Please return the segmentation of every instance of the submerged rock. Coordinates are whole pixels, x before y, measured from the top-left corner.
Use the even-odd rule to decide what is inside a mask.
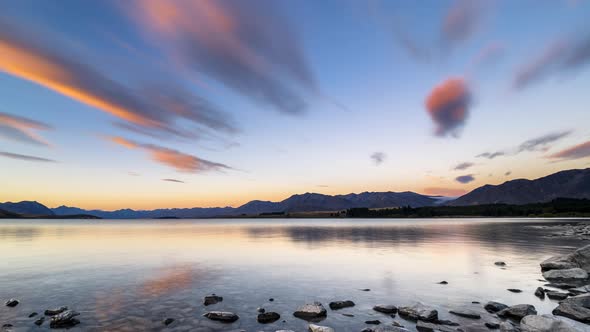
[[[20,302],[18,300],[14,299],[10,299],[6,301],[5,304],[8,307],[16,307]]]
[[[40,326],[44,323],[45,319],[46,318],[42,316],[40,317],[34,321],[34,324],[38,326]]]
[[[394,305],[377,305],[373,307],[373,310],[379,312],[387,314],[395,314],[398,310],[398,308]]]
[[[174,319],[172,318],[166,318],[163,322],[164,325],[167,326],[173,323],[174,321]]]
[[[296,317],[306,320],[311,320],[326,317],[327,313],[326,309],[324,308],[322,304],[318,302],[315,302],[311,304],[306,304],[299,307],[297,309],[293,314]]]
[[[66,328],[73,327],[81,322],[74,317],[81,315],[77,312],[72,310],[67,310],[62,312],[51,317],[50,324],[50,328]]]
[[[398,308],[398,311],[401,316],[408,318],[412,320],[420,320],[428,322],[436,321],[438,318],[438,314],[437,310],[426,306],[420,303],[418,303],[412,306],[402,307]]]
[[[499,317],[508,317],[520,320],[524,317],[530,315],[536,315],[537,311],[533,305],[525,304],[519,304],[517,305],[511,306],[502,310],[497,313]]]
[[[562,300],[566,299],[569,295],[568,293],[564,293],[556,291],[547,291],[546,294],[550,299],[557,300]]]
[[[380,325],[381,323],[381,321],[379,320],[369,320],[365,321],[365,324],[374,325]]]
[[[449,284],[447,283],[449,282],[442,280],[444,281],[442,281],[437,284],[445,285]]]
[[[278,313],[274,312],[266,312],[264,313],[260,313],[257,317],[257,321],[262,324],[266,324],[274,322],[280,319],[280,315]]]
[[[544,299],[545,297],[545,292],[543,288],[542,287],[538,287],[535,291],[534,295],[541,299]]]
[[[509,288],[511,289],[506,289],[509,291],[515,293],[520,293],[523,291],[519,289]]]
[[[498,261],[494,263],[496,266],[506,266],[507,264],[505,262],[501,261]]]
[[[522,332],[578,332],[578,329],[567,323],[553,316],[549,315],[543,315],[539,316],[535,315],[531,315],[522,318],[520,327]]]
[[[330,309],[335,310],[341,309],[344,308],[351,307],[355,306],[355,303],[353,301],[347,300],[345,301],[338,301],[330,302],[329,305]]]
[[[230,312],[215,311],[211,311],[206,313],[203,316],[211,320],[223,322],[227,323],[231,323],[237,321],[240,317],[234,313]]]
[[[481,317],[481,315],[475,311],[469,309],[457,308],[459,309],[455,309],[448,311],[452,314],[462,317],[474,319],[480,319]]]
[[[588,273],[584,270],[580,268],[570,268],[572,269],[551,270],[544,272],[543,275],[544,278],[550,281],[555,280],[584,280],[589,278]]]
[[[39,314],[37,312],[33,312],[27,316],[30,318],[37,316]]]
[[[52,309],[49,309],[45,310],[44,314],[47,316],[53,316],[61,313],[69,309],[68,308],[67,306],[63,306],[61,307],[56,308]]]
[[[308,328],[309,331],[312,332],[335,332],[335,330],[334,329],[330,327],[317,325],[313,324],[310,324]]]
[[[491,313],[495,313],[507,308],[508,308],[508,306],[502,303],[491,301],[490,301],[486,303],[484,307],[485,310]]]
[[[223,297],[212,294],[213,295],[208,295],[204,297],[203,302],[204,305],[206,306],[218,303],[223,301]]]

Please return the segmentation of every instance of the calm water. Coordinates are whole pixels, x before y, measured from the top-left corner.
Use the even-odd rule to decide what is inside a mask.
[[[394,319],[370,310],[374,304],[408,305],[418,301],[437,307],[442,318],[463,321],[446,313],[451,307],[464,306],[477,309],[482,306],[470,302],[495,300],[508,304],[533,303],[540,313],[549,313],[558,303],[547,299],[542,301],[533,296],[534,289],[541,285],[539,262],[552,255],[569,252],[585,243],[580,241],[545,237],[543,229],[529,226],[574,221],[506,219],[377,220],[278,220],[141,221],[100,221],[8,220],[0,221],[0,300],[17,297],[22,303],[15,308],[0,307],[0,324],[12,323],[15,331],[38,329],[27,316],[31,312],[66,305],[80,312],[82,324],[72,330],[163,330],[162,320],[168,316],[177,320],[165,330],[220,331],[243,329],[250,331],[274,331],[282,327],[305,332],[308,323],[291,316],[297,305],[320,300],[327,308],[330,301],[351,299],[357,307],[334,311],[328,310],[328,317],[320,324],[334,327],[338,331],[360,331],[370,318],[390,322]],[[227,325],[208,321],[200,316],[207,310],[224,310],[236,312],[241,318],[235,323]],[[262,326],[255,321],[257,306],[281,313],[281,321]],[[202,304],[202,296],[215,293],[224,297],[224,301],[206,308]],[[509,265],[504,270],[493,264],[501,259]],[[512,294],[506,288],[520,288],[524,293]],[[412,329],[414,325],[398,317],[397,321]],[[443,280],[449,281],[448,285],[436,284]],[[346,317],[341,313],[351,313],[356,317]],[[46,322],[41,330],[49,328]]]

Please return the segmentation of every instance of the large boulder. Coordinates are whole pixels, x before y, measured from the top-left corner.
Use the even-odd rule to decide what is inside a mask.
[[[554,316],[548,315],[530,315],[522,318],[520,327],[522,332],[577,332],[580,331],[573,326],[559,319]]]
[[[77,312],[72,310],[67,310],[62,312],[51,317],[50,324],[50,328],[69,328],[75,326],[81,322],[74,317],[81,315]]]
[[[543,273],[543,277],[549,281],[558,280],[586,280],[589,276],[587,271],[583,269],[579,268],[573,268],[569,269],[555,270],[550,270]]]
[[[313,324],[310,324],[308,328],[310,332],[335,332],[335,330],[333,328],[325,326],[321,326]]]
[[[585,323],[590,323],[590,309],[580,306],[574,304],[568,303],[564,301],[556,308],[551,312],[555,315],[562,316],[578,321]]]
[[[387,314],[395,314],[398,310],[398,308],[394,305],[377,305],[373,307],[373,310],[379,312]]]
[[[571,297],[565,300],[564,303],[568,303],[574,305],[584,307],[588,309],[590,309],[590,294],[581,294],[583,295],[579,295]]]
[[[258,314],[257,319],[258,322],[262,324],[266,324],[274,322],[280,319],[280,314],[279,314],[275,312],[266,312]]]
[[[590,271],[590,245],[588,245],[583,247],[576,250],[571,256],[571,260],[575,263],[581,268],[587,271]]]
[[[351,307],[355,306],[355,303],[353,301],[349,300],[344,300],[346,301],[338,301],[330,302],[329,305],[330,309],[335,310]]]
[[[462,317],[474,319],[480,319],[481,315],[477,312],[476,311],[464,308],[457,308],[449,311],[452,314]]]
[[[484,307],[485,310],[491,313],[495,313],[507,308],[508,308],[508,306],[502,303],[497,302],[493,301],[490,301],[486,303]]]
[[[590,293],[590,285],[583,285],[585,286],[581,286],[573,288],[568,289],[568,292],[573,296],[589,293]]]
[[[326,317],[327,313],[326,309],[324,308],[322,304],[318,302],[313,302],[315,303],[307,304],[303,305],[297,308],[293,315],[296,317],[306,320],[317,320],[315,319]]]
[[[540,264],[542,271],[556,270],[576,268],[580,266],[572,260],[572,254],[568,255],[554,256],[547,259]]]
[[[419,320],[423,321],[428,322],[436,321],[438,318],[438,314],[437,310],[419,303],[414,304],[416,305],[403,307],[398,308],[398,312],[400,316],[414,320]]]
[[[497,313],[499,317],[507,317],[519,320],[529,315],[536,315],[537,311],[533,305],[525,304],[520,304],[511,306],[502,310]]]
[[[420,332],[454,332],[461,331],[463,330],[459,330],[456,326],[450,326],[438,324],[427,322],[421,320],[417,322],[416,329]]]
[[[232,323],[239,319],[239,316],[234,313],[230,312],[215,311],[206,312],[203,316],[211,320],[218,321],[226,323]]]

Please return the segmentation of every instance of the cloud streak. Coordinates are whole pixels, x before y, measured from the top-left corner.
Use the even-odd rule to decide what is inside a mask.
[[[545,46],[544,50],[540,51],[538,56],[522,64],[516,71],[513,78],[512,87],[516,90],[523,90],[535,84],[558,74],[578,70],[590,63],[590,33],[580,38],[560,39],[554,41]]]
[[[425,105],[428,112],[436,126],[435,135],[443,137],[449,135],[458,136],[458,129],[463,126],[467,118],[471,104],[471,94],[464,79],[460,78],[450,78],[435,86],[426,99]]]
[[[29,144],[44,146],[49,146],[49,143],[42,138],[37,132],[40,130],[47,130],[52,129],[52,127],[44,123],[24,117],[4,113],[0,113],[0,136],[16,141]]]
[[[565,131],[554,132],[525,141],[516,147],[515,148],[502,151],[489,152],[485,152],[476,156],[476,157],[481,158],[493,159],[497,157],[503,156],[516,155],[523,152],[546,151],[550,148],[549,144],[556,142],[568,136],[574,131],[570,130]]]
[[[453,44],[465,41],[473,35],[479,26],[478,22],[481,20],[483,9],[481,3],[475,0],[457,0],[450,8],[443,20],[441,30],[443,40],[448,44]]]
[[[140,149],[149,153],[151,159],[159,163],[175,169],[180,172],[191,173],[199,173],[211,171],[220,171],[234,169],[226,165],[210,161],[172,149],[156,145],[140,143],[120,137],[108,137],[109,140],[114,143],[129,149]]]
[[[551,159],[568,160],[572,160],[585,158],[590,157],[590,141],[585,142],[563,150],[553,154],[552,154],[547,157]]]
[[[48,162],[52,163],[57,161],[54,160],[40,157],[33,156],[14,153],[0,151],[0,156],[12,159],[27,161],[38,162]]]
[[[87,62],[63,45],[47,37],[42,40],[32,33],[5,22],[0,22],[0,70],[14,76],[30,81],[75,100],[110,114],[135,126],[164,132],[169,135],[184,137],[190,136],[189,131],[182,130],[177,121],[182,120],[198,127],[229,132],[235,132],[234,126],[225,114],[203,98],[188,91],[174,82],[159,83],[155,82],[146,82],[135,84],[125,84],[116,80],[114,76]]]
[[[473,174],[467,174],[469,175],[464,175],[456,177],[455,180],[456,181],[460,183],[465,184],[469,183],[475,180]]]
[[[475,165],[474,163],[468,162],[464,162],[460,163],[453,168],[453,170],[465,170]]]
[[[166,179],[162,179],[162,181],[176,183],[180,183],[184,184],[185,182],[180,180],[169,178],[164,178]]]
[[[182,1],[143,0],[127,2],[126,11],[140,27],[146,37],[156,45],[163,46],[173,59],[183,67],[206,75],[256,102],[266,104],[281,112],[290,113],[299,113],[307,108],[306,95],[317,93],[316,85],[303,53],[300,41],[273,1],[226,1],[222,0]]]

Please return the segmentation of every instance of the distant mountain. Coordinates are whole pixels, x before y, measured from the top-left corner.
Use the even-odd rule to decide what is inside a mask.
[[[18,214],[4,210],[0,209],[0,219],[5,218],[20,218],[21,216],[22,215]]]
[[[14,203],[12,202],[0,203],[0,209],[13,213],[31,216],[49,216],[54,215],[53,211],[42,204],[35,201],[22,201]]]
[[[337,211],[355,207],[367,207],[374,208],[408,206],[416,207],[436,205],[442,197],[432,197],[410,192],[366,192],[358,194],[336,195],[326,195],[315,193],[309,193],[293,195],[283,201],[277,202],[254,200],[236,208],[228,207],[200,208],[141,210],[124,209],[115,211],[85,210],[74,207],[60,206],[52,210],[57,215],[87,214],[106,219],[145,219],[168,218],[202,218],[247,215],[258,215],[262,213],[285,212]]]
[[[590,198],[590,168],[561,171],[538,179],[532,180],[520,179],[509,181],[499,185],[484,185],[457,199],[448,203],[448,205],[456,206],[503,203],[519,205],[533,203],[539,203],[548,202],[556,198]]]

